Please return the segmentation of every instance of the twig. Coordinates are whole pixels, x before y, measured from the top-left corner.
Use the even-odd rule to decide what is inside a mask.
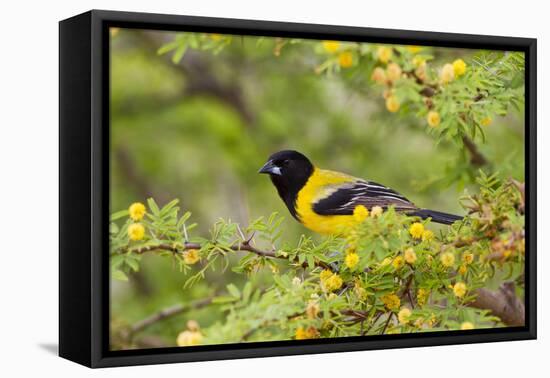
[[[486,158],[479,150],[477,146],[469,137],[463,135],[462,139],[465,147],[466,147],[470,154],[470,161],[472,165],[477,166],[482,166],[488,164],[488,160]]]
[[[156,323],[163,320],[188,311],[193,310],[200,309],[212,303],[213,296],[192,302],[186,305],[182,304],[177,304],[163,309],[158,312],[139,321],[132,325],[127,331],[126,338],[131,339],[135,334]]]
[[[388,316],[387,320],[381,333],[382,334],[384,334],[393,316],[393,312],[390,312]]]
[[[174,253],[180,253],[188,250],[201,249],[202,245],[198,243],[184,242],[186,243],[172,245],[163,243],[155,245],[131,248],[126,247],[121,249],[122,252],[130,252],[140,254],[157,251],[166,251]],[[250,252],[262,257],[282,259],[289,260],[288,256],[278,255],[273,251],[267,251],[261,250],[253,246],[247,241],[230,246],[229,249],[236,251],[243,251]],[[330,269],[329,265],[321,261],[316,261],[314,265],[326,269]]]

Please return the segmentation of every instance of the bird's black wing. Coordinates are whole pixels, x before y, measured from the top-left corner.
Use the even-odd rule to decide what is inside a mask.
[[[397,211],[401,211],[416,210],[417,208],[413,203],[403,196],[391,189],[377,183],[360,180],[352,182],[346,183],[326,197],[317,201],[313,206],[314,212],[320,215],[352,215],[356,206],[361,205],[365,206],[369,210],[376,205],[386,209],[393,205]]]

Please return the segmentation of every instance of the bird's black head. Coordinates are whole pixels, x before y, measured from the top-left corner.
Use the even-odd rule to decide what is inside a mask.
[[[265,164],[259,171],[259,173],[269,174],[271,179],[279,194],[287,206],[293,216],[296,217],[296,213],[294,207],[297,195],[301,188],[304,186],[314,170],[314,167],[307,157],[297,151],[289,150],[284,150],[275,153],[270,156]]]

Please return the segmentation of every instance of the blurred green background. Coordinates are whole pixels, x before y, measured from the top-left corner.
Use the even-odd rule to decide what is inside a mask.
[[[386,111],[380,88],[375,88],[361,67],[344,70],[337,75],[315,74],[319,41],[281,44],[279,39],[235,36],[220,50],[187,50],[181,62],[173,63],[170,54],[157,54],[158,49],[175,38],[175,33],[126,29],[114,29],[111,37],[111,212],[124,209],[132,203],[154,197],[160,205],[179,197],[182,208],[193,213],[192,220],[199,224],[194,234],[207,235],[210,226],[219,218],[231,219],[245,225],[252,219],[277,211],[286,217],[283,239],[292,244],[309,231],[292,219],[268,178],[256,173],[270,154],[282,149],[295,149],[304,153],[319,167],[342,171],[390,186],[420,206],[462,214],[459,199],[464,189],[476,190],[471,186],[476,170],[468,163],[468,154],[455,145],[443,142],[437,145],[425,131],[427,126],[414,115],[399,115]],[[128,325],[167,306],[203,297],[226,285],[244,278],[229,271],[209,275],[206,280],[190,289],[182,289],[185,278],[174,265],[154,255],[144,256],[140,271],[127,282],[112,281],[111,305],[112,330]],[[524,180],[523,113],[511,112],[508,116],[495,118],[492,125],[486,128],[487,142],[478,146],[502,176]],[[143,333],[149,344],[171,345],[175,343],[174,335],[185,327],[185,319],[198,319],[204,326],[218,320],[219,314],[204,309],[158,323]],[[477,52],[473,50],[425,48],[440,62],[461,58],[467,61]],[[268,271],[251,278],[265,281]]]

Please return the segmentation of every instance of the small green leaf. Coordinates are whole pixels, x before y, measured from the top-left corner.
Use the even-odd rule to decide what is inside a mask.
[[[232,296],[236,298],[240,298],[241,295],[239,290],[234,284],[230,284],[226,286],[229,292]]]
[[[128,279],[127,275],[123,272],[119,270],[114,270],[112,273],[112,278],[121,281],[128,281]]]

